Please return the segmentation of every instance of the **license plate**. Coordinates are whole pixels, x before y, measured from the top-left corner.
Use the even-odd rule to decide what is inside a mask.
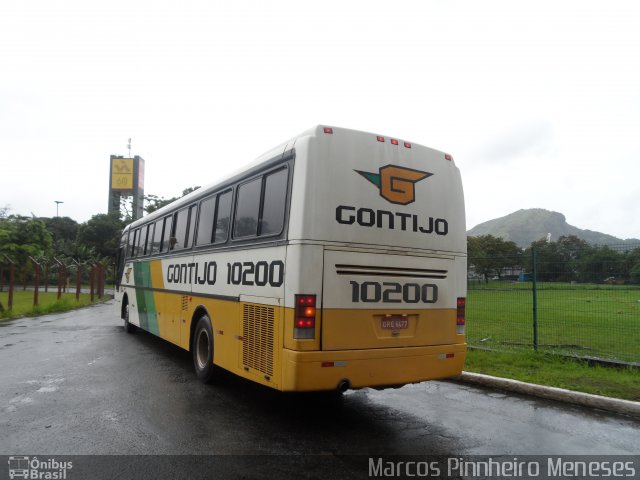
[[[385,317],[381,319],[381,328],[384,329],[393,329],[391,330],[407,329],[409,324],[409,319],[405,316],[388,316],[390,317]]]

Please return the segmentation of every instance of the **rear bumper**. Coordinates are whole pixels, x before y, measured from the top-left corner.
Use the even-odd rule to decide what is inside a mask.
[[[312,391],[335,390],[341,382],[347,380],[352,388],[375,387],[407,384],[459,375],[463,369],[466,353],[466,344],[453,344],[455,345],[358,350],[302,352],[285,349],[283,353],[283,374],[282,391]]]

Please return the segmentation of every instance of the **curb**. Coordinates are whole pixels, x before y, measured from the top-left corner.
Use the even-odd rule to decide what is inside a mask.
[[[518,393],[528,395],[605,410],[616,413],[640,418],[640,402],[618,399],[563,389],[555,387],[551,387],[528,383],[515,380],[496,377],[480,374],[467,372],[463,372],[460,376],[451,378],[454,380]]]

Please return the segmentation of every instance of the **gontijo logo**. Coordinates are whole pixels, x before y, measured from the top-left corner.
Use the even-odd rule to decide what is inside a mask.
[[[381,196],[391,203],[403,205],[407,205],[415,201],[415,184],[420,181],[434,174],[431,173],[397,166],[391,164],[380,168],[378,174],[374,173],[354,170],[359,174],[378,187]]]

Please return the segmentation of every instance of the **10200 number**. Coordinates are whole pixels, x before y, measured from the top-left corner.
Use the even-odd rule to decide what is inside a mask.
[[[350,281],[352,297],[352,302],[376,303],[380,302],[387,303],[425,303],[429,304],[436,303],[438,299],[438,287],[434,284],[425,284],[409,283],[403,284],[392,282],[384,282],[382,283],[369,281],[360,283],[354,281]]]
[[[255,285],[262,286],[269,285],[273,287],[279,287],[283,284],[284,278],[284,263],[278,260],[270,262],[262,261],[256,263],[250,262],[243,262],[227,263],[227,284],[251,286]]]

